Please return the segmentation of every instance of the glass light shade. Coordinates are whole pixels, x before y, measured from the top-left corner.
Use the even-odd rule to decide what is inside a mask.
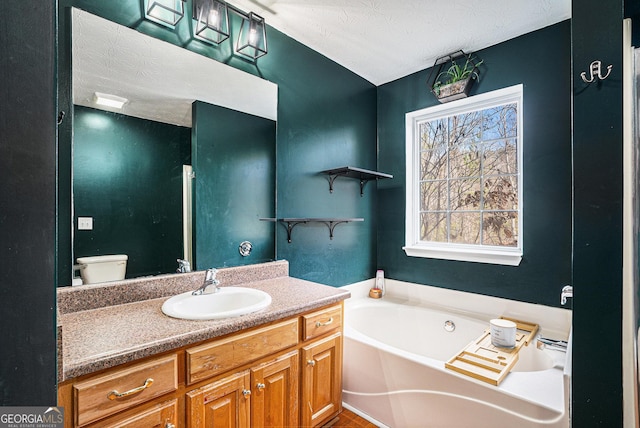
[[[184,0],[145,0],[145,18],[152,21],[171,28],[175,28],[176,25],[184,15]]]
[[[243,17],[239,35],[236,48],[236,52],[252,59],[256,59],[263,55],[267,54],[266,26],[263,18],[258,15],[251,12],[247,17]]]
[[[229,26],[228,9],[226,3],[216,0],[195,0],[193,8],[194,30],[194,37],[209,43],[218,44],[229,38]]]

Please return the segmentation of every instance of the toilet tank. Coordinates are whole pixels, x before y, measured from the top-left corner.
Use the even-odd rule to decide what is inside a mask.
[[[104,255],[100,256],[83,257],[77,258],[77,262],[80,267],[81,278],[84,284],[96,283],[119,280],[123,280],[125,276],[128,257],[127,255]]]

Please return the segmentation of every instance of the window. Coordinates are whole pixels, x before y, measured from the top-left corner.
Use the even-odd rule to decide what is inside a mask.
[[[436,258],[511,265],[519,265],[522,254],[522,84],[406,114],[407,191],[406,206],[406,244],[404,249],[408,256]]]

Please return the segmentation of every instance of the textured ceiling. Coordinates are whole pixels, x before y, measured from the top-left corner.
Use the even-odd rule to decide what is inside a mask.
[[[461,49],[467,52],[473,52],[570,18],[572,0],[327,0],[231,0],[230,3],[245,11],[252,11],[264,17],[268,24],[329,58],[378,86],[431,66],[437,57]]]

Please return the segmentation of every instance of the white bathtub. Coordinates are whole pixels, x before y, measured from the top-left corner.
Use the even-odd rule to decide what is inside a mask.
[[[570,346],[567,352],[536,348],[535,343],[522,349],[518,363],[498,387],[446,369],[444,363],[459,352],[471,341],[479,337],[488,326],[488,320],[502,315],[540,324],[542,337],[569,340],[571,311],[387,280],[387,294],[380,300],[369,299],[366,295],[372,282],[368,281],[348,286],[353,296],[345,303],[345,323],[343,400],[345,406],[378,425],[397,428],[414,427],[437,428],[480,428],[569,427]],[[449,333],[444,327],[446,321],[455,323],[455,330]]]

